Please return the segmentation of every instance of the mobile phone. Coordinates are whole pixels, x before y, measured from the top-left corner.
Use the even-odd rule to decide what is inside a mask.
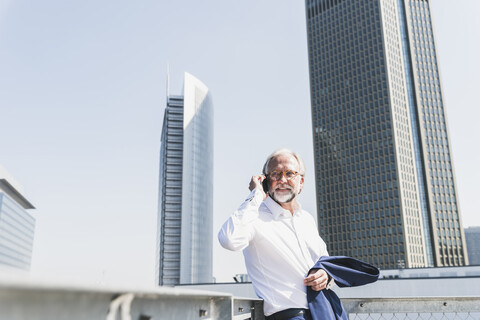
[[[267,174],[263,174],[265,175],[265,179],[262,182],[262,186],[265,193],[268,193],[269,189],[269,179]]]

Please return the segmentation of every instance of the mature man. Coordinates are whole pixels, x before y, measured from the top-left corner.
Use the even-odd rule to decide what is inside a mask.
[[[218,235],[219,241],[224,248],[235,251],[243,250],[247,270],[257,295],[264,300],[264,312],[267,320],[274,319],[312,319],[307,304],[306,289],[308,285],[315,291],[323,290],[329,282],[329,277],[323,269],[315,269],[308,274],[320,257],[328,255],[326,245],[319,235],[313,217],[301,207],[297,199],[304,185],[305,164],[299,155],[287,149],[280,149],[270,155],[264,165],[262,175],[254,175],[249,183],[250,194],[245,201],[223,225]],[[262,184],[269,189],[264,190]]]

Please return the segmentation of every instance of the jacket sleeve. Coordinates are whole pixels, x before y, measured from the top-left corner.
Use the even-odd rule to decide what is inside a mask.
[[[263,200],[263,194],[259,190],[254,189],[242,204],[226,221],[221,228],[218,234],[218,238],[221,245],[226,249],[234,251],[242,250],[247,247],[254,236],[254,229],[253,225],[258,216],[258,210]]]
[[[350,257],[342,256],[329,256],[331,257],[323,256],[319,260],[315,265],[314,268],[319,268],[323,269],[334,279],[336,284],[340,287],[350,287],[363,285],[377,281],[379,274],[379,269],[374,266],[362,261]]]

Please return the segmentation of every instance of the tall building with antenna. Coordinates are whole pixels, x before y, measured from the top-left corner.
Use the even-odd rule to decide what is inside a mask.
[[[330,254],[354,256],[376,264],[382,268],[442,266],[460,266],[468,264],[463,230],[441,86],[430,6],[428,0],[306,0],[306,10],[314,149],[318,218],[321,234],[326,238]]]
[[[156,283],[160,285],[169,285],[203,283],[209,283],[213,281],[212,266],[213,190],[213,106],[209,90],[204,84],[189,73],[185,73],[183,95],[170,95],[167,83],[167,105],[165,110],[161,140],[159,182]]]

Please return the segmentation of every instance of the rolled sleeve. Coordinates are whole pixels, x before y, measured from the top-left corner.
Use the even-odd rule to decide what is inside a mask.
[[[258,217],[258,209],[263,200],[263,193],[255,188],[240,206],[227,220],[222,226],[218,234],[218,238],[221,245],[226,249],[234,251],[242,250],[247,247],[254,235],[253,223]]]

